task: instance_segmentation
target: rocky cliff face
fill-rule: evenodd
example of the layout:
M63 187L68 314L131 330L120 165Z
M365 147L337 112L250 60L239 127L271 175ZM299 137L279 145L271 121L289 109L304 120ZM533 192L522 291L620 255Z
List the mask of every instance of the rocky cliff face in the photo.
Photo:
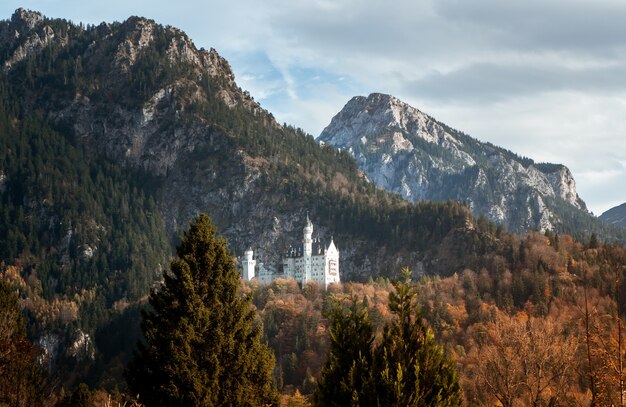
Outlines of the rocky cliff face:
M482 214L514 231L558 229L561 222L557 204L565 204L586 213L585 205L576 192L575 182L569 169L563 165L539 164L487 143L482 143L441 123L392 96L375 93L366 97L358 96L351 99L322 132L318 141L349 152L372 182L411 201L424 199L437 200L453 199L467 202L475 214Z
M120 24L103 24L90 30L53 20L47 21L40 14L19 9L3 27L0 36L6 41L3 48L10 51L4 62L5 70L10 71L16 64L30 55L43 53L44 49L56 57L63 57L70 37L82 37L82 41L92 40L81 49L74 50L72 72L65 75L83 75L94 81L88 86L75 86L69 99L58 100L58 88L50 86L35 96L44 103L56 122L71 127L77 139L96 151L105 151L110 157L161 175L166 173L184 152L191 152L207 139L207 123L197 116L193 122L180 123L186 108L195 102L206 100L208 96L201 82L213 79L219 82L219 88L214 90L222 101L231 108L239 106L255 112L260 111L259 105L237 87L229 63L214 50L197 49L185 34L173 27L163 27L148 19L132 17ZM138 74L145 77L144 69L154 69L154 78L137 78ZM164 122L181 125L175 128L163 129ZM168 72L179 68L181 74ZM123 89L128 87L129 93L124 95ZM110 98L103 100L102 93ZM156 66L147 66L150 61Z

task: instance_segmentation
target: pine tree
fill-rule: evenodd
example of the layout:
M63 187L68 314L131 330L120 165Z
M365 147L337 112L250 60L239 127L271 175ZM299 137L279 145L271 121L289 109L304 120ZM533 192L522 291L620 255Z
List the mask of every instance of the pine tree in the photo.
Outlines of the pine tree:
M171 262L171 271L164 274L164 282L160 290L153 292L150 297L151 311L144 312L142 327L145 338L127 371L126 376L130 389L139 396L141 403L150 406L258 406L276 404L277 398L272 382L274 359L269 349L260 342L261 328L255 321L255 313L249 299L238 294L238 274L225 240L215 236L216 230L208 216L203 214L194 219L177 249L177 258Z
M437 344L432 330L423 323L421 313L417 308L415 287L410 283L410 271L403 268L401 281L394 283L395 292L390 293L389 300L390 311L396 316L395 320L384 330L382 343L375 350L373 371L376 377L378 405L395 406L458 406L462 404L461 390L455 365L444 353L443 347Z
M442 346L436 343L433 331L425 325L417 305L416 287L410 283L410 270L404 268L401 281L394 283L395 292L389 294L389 309L396 319L385 327L381 343L372 350L373 332L366 308L357 298L352 298L351 305L335 304L329 313L330 323L330 352L315 394L315 404L319 406L462 406L462 396L456 368L453 361L446 356Z
M373 330L367 310L355 296L347 309L342 303L335 303L329 312L330 324L330 352L315 395L315 404L319 406L359 406L368 405L373 396L369 393L371 377Z

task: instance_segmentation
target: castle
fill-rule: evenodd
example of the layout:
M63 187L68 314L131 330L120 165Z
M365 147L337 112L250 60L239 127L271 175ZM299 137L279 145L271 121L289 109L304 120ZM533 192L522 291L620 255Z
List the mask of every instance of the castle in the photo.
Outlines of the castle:
M260 263L259 268L258 280L263 283L268 283L277 278L294 278L300 285L312 280L327 287L330 283L339 283L339 253L332 238L328 246L324 245L319 238L313 239L313 226L307 214L306 223L303 229L303 239L301 248L290 247L282 258L282 273L275 273L267 269ZM245 251L242 263L242 277L246 280L252 280L255 276L256 260L253 259L254 254L251 248Z

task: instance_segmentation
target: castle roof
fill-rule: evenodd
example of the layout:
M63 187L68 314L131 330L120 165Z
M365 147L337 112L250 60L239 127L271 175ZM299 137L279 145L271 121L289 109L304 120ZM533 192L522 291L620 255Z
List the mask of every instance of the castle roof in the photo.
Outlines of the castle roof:
M317 237L313 239L312 246L312 256L325 255L330 247L335 247L332 239L329 244L324 243L321 238ZM303 257L303 247L298 247L290 246L284 255L285 258L298 258Z

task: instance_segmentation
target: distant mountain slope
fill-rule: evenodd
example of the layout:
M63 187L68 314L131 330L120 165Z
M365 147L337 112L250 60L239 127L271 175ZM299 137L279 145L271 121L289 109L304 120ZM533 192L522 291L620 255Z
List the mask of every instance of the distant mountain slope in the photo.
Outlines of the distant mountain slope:
M626 229L626 203L624 203L608 210L599 216L599 219L607 223L612 225L621 227Z
M374 183L411 201L426 199L441 201L452 199L467 202L475 214L483 214L493 221L504 225L511 231L522 232L534 229L586 234L589 230L574 230L569 219L573 213L585 224L594 222L584 203L577 193L575 182L568 168L559 164L538 164L489 143L483 143L443 124L392 96L375 93L366 97L358 96L351 99L319 136L319 141L348 152L356 159L359 166Z

